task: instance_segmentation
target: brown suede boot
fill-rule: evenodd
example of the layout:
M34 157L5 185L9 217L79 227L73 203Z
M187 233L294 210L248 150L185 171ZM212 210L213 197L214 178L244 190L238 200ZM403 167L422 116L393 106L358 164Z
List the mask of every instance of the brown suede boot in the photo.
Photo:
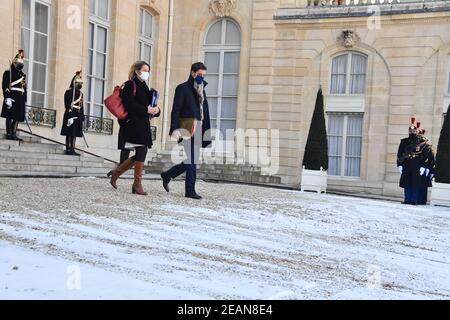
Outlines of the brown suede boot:
M149 195L143 189L142 183L144 167L144 162L136 162L135 165L134 182L132 188L132 193L145 196Z
M112 174L110 182L112 186L116 189L118 189L117 185L117 181L120 177L122 175L130 169L132 168L135 163L133 159L131 158L130 158L117 167L114 171L113 169Z

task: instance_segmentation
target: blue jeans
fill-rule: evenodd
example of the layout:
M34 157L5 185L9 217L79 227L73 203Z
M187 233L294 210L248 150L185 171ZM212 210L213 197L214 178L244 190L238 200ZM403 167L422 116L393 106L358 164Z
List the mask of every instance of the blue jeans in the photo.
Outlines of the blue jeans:
M199 139L194 139L194 137L189 140L183 140L181 143L187 156L187 160L180 164L174 166L166 172L166 175L172 179L174 179L182 174L186 172L185 190L186 194L192 194L196 193L195 189L197 170L197 165L199 161L200 149L201 145L201 135ZM200 141L198 144L196 141Z

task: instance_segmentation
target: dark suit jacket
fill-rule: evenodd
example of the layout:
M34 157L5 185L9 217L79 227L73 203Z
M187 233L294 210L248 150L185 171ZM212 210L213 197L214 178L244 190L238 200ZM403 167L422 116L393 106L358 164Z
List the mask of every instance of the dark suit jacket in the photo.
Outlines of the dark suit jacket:
M195 118L200 121L201 120L199 96L194 87L194 80L191 76L189 80L181 84L176 88L175 93L173 107L171 115L171 126L169 134L171 135L174 131L180 128L180 118ZM204 103L203 108L204 118L202 126L202 147L205 148L211 144L211 139L209 134L205 135L211 128L209 108L206 92L204 90ZM206 88L208 82L204 82L205 88Z

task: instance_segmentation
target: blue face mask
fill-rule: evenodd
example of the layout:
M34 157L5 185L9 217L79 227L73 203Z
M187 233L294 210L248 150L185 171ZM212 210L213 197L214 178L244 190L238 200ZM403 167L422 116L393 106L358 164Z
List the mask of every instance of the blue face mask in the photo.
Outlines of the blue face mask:
M195 78L196 83L200 85L203 84L204 80L204 77L199 75L196 77Z

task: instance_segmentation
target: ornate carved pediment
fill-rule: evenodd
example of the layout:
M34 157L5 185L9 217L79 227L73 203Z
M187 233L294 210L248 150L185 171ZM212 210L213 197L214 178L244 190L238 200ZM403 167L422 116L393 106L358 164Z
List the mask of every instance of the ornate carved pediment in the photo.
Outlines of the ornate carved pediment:
M337 40L339 44L347 48L349 48L353 47L356 43L360 41L360 38L357 33L351 30L346 30L342 32L342 33L338 38Z
M210 12L217 17L221 18L230 16L233 11L236 7L236 4L237 0L211 0L210 3Z

